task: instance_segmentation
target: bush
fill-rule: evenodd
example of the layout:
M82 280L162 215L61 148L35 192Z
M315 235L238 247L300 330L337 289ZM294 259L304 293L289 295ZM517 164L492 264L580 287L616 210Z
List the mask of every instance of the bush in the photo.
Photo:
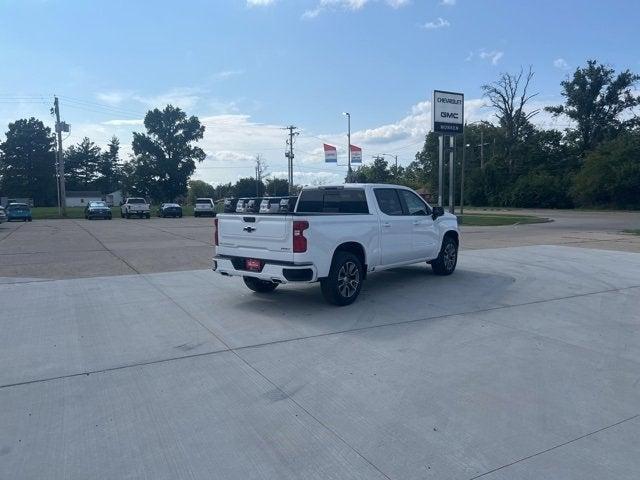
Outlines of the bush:
M509 206L531 208L563 208L572 207L569 195L569 185L560 177L552 176L546 173L540 173L532 172L518 178L510 190L509 201Z
M576 203L582 206L613 207L622 208L640 208L640 132L627 132L614 139L601 144L585 158L585 162L581 170L576 175L572 191L572 195Z

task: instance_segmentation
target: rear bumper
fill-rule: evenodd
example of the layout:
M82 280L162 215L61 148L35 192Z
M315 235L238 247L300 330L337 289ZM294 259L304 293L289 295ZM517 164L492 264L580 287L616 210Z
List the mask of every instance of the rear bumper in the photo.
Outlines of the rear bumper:
M318 280L317 270L315 266L311 264L297 264L281 262L272 262L265 260L264 266L260 272L247 270L243 269L244 258L237 257L217 256L212 259L212 269L223 275L230 276L247 276L278 283L301 282L310 283Z

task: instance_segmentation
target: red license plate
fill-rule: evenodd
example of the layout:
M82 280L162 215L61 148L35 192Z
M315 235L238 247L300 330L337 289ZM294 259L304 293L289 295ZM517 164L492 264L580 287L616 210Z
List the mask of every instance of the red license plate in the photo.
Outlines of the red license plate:
M247 270L254 271L258 271L258 272L262 270L263 263L261 260L255 259L245 259L245 267Z

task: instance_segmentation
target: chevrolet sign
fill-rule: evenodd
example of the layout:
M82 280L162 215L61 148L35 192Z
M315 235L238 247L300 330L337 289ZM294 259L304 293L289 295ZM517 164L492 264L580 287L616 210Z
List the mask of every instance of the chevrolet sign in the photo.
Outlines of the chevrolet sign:
M432 114L433 132L441 134L448 134L452 135L462 133L464 124L464 94L458 93L435 90L433 95L432 110Z

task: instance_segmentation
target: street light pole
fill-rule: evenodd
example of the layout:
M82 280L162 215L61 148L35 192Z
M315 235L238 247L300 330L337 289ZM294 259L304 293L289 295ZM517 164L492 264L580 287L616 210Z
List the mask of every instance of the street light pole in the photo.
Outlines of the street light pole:
M351 157L351 142L350 138L351 136L350 113L348 112L343 112L343 115L347 116L348 120L348 149L347 147L348 153L348 166L347 183L350 183L352 180Z

